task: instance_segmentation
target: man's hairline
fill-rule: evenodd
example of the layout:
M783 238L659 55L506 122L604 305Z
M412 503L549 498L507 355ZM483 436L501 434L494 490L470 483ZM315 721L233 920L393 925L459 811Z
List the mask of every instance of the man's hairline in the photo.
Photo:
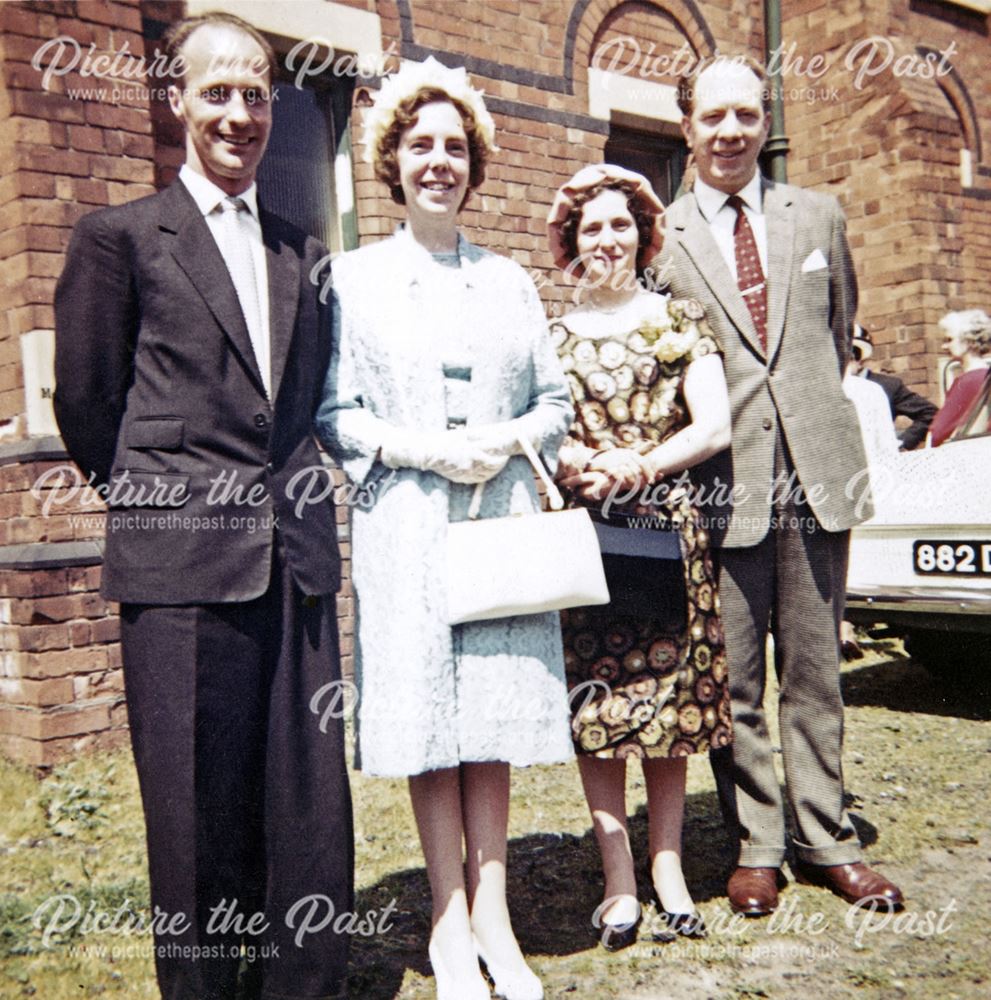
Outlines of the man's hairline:
M771 108L765 108L763 93L765 82L751 65L737 56L721 55L716 58L696 76L691 91L691 108L688 115L683 115L683 120L690 121L695 114L697 103L696 98L700 82L706 73L715 68L722 66L738 67L747 70L760 87L758 99L762 116L769 121L771 116Z
M274 79L275 67L268 59L265 51L254 36L239 25L226 21L206 21L193 28L183 41L175 55L181 59L186 48L198 32L204 29L211 28L234 31L247 39L254 44L265 61L268 69L267 83L270 88L274 87ZM172 82L169 86L175 86L182 90L186 90L186 73L184 72L178 80ZM184 60L183 65L187 64L189 60Z

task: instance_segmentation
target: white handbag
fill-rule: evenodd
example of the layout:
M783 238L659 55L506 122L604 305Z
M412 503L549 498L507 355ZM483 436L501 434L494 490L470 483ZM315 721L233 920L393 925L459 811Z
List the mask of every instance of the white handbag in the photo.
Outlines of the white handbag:
M448 525L448 621L450 625L559 610L571 607L606 604L610 601L595 528L586 509L562 510L564 501L532 445L521 437L519 443L545 486L552 511L489 519L477 519L485 483L476 485L467 520Z

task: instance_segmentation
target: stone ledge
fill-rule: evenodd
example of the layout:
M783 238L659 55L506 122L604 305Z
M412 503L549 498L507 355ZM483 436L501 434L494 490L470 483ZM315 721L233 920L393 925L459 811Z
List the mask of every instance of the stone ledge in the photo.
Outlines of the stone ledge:
M0 444L0 465L17 464L25 464L30 462L60 460L70 458L60 436L46 436L25 439Z
M17 544L0 546L0 569L19 570L55 569L80 566L101 565L103 560L103 543L95 541L74 541L70 542L42 542Z

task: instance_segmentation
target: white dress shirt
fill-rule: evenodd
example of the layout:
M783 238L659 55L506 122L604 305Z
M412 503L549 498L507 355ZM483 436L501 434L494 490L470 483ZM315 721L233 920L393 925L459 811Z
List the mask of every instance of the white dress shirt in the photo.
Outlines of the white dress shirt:
M265 251L257 205L257 185L253 182L248 189L239 195L247 207L243 222L250 245L257 286L260 324L258 329L251 329L254 324L247 322L251 342L267 395L271 398L271 346L268 279ZM179 179L190 193L202 214L230 270L231 266L225 254L222 232L222 203L229 195L200 173L183 164L179 172Z
M708 185L697 177L693 188L700 211L708 223L718 248L735 282L737 278L734 232L737 212L725 203L731 196ZM754 176L737 194L744 203L744 212L753 232L763 272L766 278L768 271L766 218L763 212L761 177L759 171L755 171Z

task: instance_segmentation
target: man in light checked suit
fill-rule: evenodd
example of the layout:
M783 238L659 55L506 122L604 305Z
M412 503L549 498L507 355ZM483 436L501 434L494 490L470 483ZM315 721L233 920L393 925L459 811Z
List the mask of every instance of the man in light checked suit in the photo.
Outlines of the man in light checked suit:
M732 408L732 447L709 462L702 474L710 488L720 484L732 497L704 508L714 543L720 547L720 588L733 702L734 748L712 754L724 813L735 821L740 842L738 865L727 886L732 909L750 916L766 915L776 909L785 849L785 815L763 709L766 635L771 628L780 690L779 715L788 804L793 814L797 877L827 887L851 902L875 895L895 909L903 904L898 888L862 863L859 840L844 806L841 762L843 710L839 684L838 627L842 616L850 527L872 514L857 416L840 388L856 306L856 283L841 210L834 198L765 180L757 169L757 157L770 129L770 91L764 69L746 57L704 58L679 85L682 128L698 167L695 187L668 207L665 247L652 266L654 280L677 296L699 299L722 348Z

